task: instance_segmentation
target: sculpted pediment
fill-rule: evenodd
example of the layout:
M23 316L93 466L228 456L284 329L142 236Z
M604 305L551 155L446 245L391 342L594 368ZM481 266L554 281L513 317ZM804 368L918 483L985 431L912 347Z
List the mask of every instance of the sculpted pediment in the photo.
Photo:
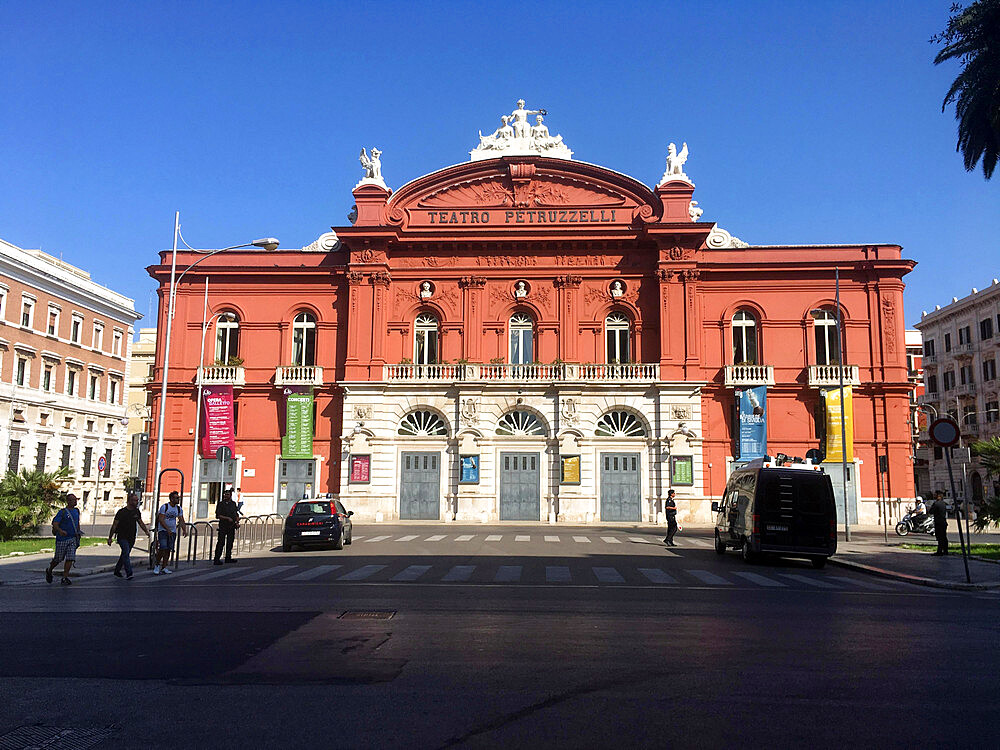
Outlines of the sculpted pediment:
M486 207L516 207L520 208L572 206L581 207L614 207L626 205L626 197L619 192L562 176L541 175L520 183L494 176L488 176L455 185L447 186L430 193L419 200L418 205L425 208Z

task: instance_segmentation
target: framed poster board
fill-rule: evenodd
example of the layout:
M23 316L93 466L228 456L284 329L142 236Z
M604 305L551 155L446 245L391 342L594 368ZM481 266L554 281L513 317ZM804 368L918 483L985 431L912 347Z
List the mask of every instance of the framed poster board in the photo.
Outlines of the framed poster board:
M480 455L460 455L460 475L459 482L462 484L479 484L479 477Z
M671 485L686 486L691 486L694 484L693 475L693 456L671 456L670 461L670 470Z
M351 484L360 483L370 483L370 454L362 455L351 455L349 467L350 467L349 480Z
M563 484L580 484L580 473L581 459L580 455L565 455L560 457L561 472L560 481Z

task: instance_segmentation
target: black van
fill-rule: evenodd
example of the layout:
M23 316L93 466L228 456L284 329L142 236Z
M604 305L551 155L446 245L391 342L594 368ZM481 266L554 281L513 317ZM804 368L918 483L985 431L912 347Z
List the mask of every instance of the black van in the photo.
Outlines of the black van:
M715 547L717 553L724 554L727 548L739 549L745 561L752 562L765 554L808 558L817 569L823 567L828 557L837 552L837 515L831 480L820 467L807 463L795 463L766 457L757 459L734 471L728 481L722 501L712 503L712 511L716 512Z

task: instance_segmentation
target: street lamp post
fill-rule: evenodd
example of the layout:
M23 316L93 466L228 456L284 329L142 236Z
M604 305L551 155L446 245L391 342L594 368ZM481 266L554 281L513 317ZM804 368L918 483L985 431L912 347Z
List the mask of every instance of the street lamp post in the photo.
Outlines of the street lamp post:
M177 247L180 227L178 210L175 214L175 219L167 315L162 372L161 390L157 424L157 444L154 474L154 492L159 490L159 477L162 469L163 441L169 368L169 362L172 328L176 297L176 287L186 273L202 261L214 255L230 250L243 248L256 247L272 251L278 247L279 243L277 239L270 237L258 239L251 242L225 247L206 253L186 268L178 275L176 271ZM155 526L156 503L154 499L151 529ZM183 496L183 486L181 492Z

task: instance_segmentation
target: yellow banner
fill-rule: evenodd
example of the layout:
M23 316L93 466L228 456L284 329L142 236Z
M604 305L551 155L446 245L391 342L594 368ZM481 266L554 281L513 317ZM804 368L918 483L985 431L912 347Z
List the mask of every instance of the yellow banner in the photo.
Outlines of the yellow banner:
M851 387L845 386L843 389L844 403L843 411L841 407L839 389L830 389L825 392L826 420L826 462L840 462L845 460L843 448L841 442L841 415L843 414L844 435L846 440L846 461L853 462L853 404Z

